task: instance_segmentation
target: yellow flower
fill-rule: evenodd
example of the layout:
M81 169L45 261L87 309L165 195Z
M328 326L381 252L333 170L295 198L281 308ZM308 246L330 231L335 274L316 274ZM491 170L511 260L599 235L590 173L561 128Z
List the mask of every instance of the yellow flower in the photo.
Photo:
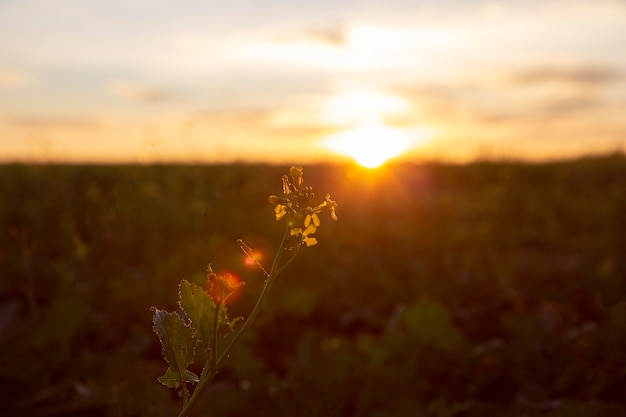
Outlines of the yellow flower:
M331 212L331 218L337 222L338 218L335 210L338 205L336 202L330 199L330 194L326 194L325 199L325 203L328 205Z
M287 213L287 207L284 205L280 204L276 205L276 206L274 210L275 212L276 220L281 220Z
M317 213L328 210L331 211L331 218L336 221L338 220L335 210L338 204L330 198L330 194L326 194L325 201L313 208L308 208L308 213Z
M305 219L304 223L305 227L313 226L315 232L315 230L320 224L320 220L317 214L313 213L306 216Z
M275 205L274 209L276 220L280 220L286 218L290 234L290 238L286 247L291 249L302 244L309 246L317 244L317 239L312 236L320 225L319 213L325 211L330 211L332 220L337 220L337 216L335 210L337 206L336 202L330 199L330 195L327 194L324 201L315 207L308 206L315 196L311 187L303 186L303 169L300 167L292 166L289 171L289 175L282 175L283 196L270 195L269 202ZM304 223L300 223L301 227L293 227L304 218Z
M316 214L306 215L304 223L305 229L299 228L295 228L290 231L291 236L299 236L301 243L305 243L307 247L314 245L318 243L317 238L310 236L316 232L317 228L320 224L320 219Z

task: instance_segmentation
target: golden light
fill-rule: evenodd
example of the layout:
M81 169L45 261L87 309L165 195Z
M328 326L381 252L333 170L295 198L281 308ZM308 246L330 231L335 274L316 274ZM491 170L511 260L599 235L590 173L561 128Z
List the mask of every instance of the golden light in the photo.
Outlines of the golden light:
M416 145L416 140L410 133L398 128L381 125L373 125L369 126L359 127L330 136L323 141L322 145L328 149L333 151L350 157L364 167L373 168L381 165L388 160L404 153Z
M392 127L385 124L385 119L389 116L408 114L414 110L409 102L399 97L381 92L364 90L356 90L339 94L331 98L325 107L323 118L325 122L345 128L338 133L329 136L322 140L322 147L351 158L364 167L372 168L381 165L388 160L404 153L426 139L424 132L419 132L415 129L401 128Z
M261 262L263 258L263 254L259 251L255 250L253 251L251 250L249 254L245 254L244 259L244 263L247 267L252 268L258 268L258 263L260 263Z
M237 301L242 296L242 287L243 287L241 278L237 274L230 272L221 272L217 274L217 279L214 281L207 281L207 289L212 298L215 300L225 296L230 292L227 298L223 300L224 304L231 304Z
M395 96L373 91L356 91L339 94L330 99L325 109L324 118L326 122L338 125L370 125L374 123L382 123L382 118L386 115L400 113L409 110L410 106L408 102Z

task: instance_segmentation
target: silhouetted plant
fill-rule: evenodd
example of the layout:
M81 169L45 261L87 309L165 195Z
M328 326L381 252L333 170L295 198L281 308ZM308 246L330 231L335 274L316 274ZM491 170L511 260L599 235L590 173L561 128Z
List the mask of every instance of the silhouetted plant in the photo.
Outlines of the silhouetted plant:
M319 212L329 211L332 219L337 220L335 210L338 204L327 195L322 203L312 206L315 196L311 187L303 185L303 168L292 166L288 175L282 175L282 196L271 195L268 200L275 205L275 219L286 223L285 230L269 272L265 269L249 246L241 240L236 240L243 252L257 264L266 278L263 289L247 320L240 317L231 320L227 314L226 301L242 284L227 274L215 273L209 264L207 272L207 292L197 285L183 279L179 286L179 311L170 312L152 307L154 330L160 339L163 355L169 366L164 375L158 378L159 383L171 388L180 389L180 395L183 399L183 406L180 417L188 414L206 385L213 379L233 349L249 328L258 314L276 277L293 262L302 246L311 246L317 244L317 239L313 236L320 224ZM189 369L198 354L207 355L200 377ZM222 349L219 342L234 332L234 334ZM235 332L239 321L244 324ZM193 393L188 389L196 383Z

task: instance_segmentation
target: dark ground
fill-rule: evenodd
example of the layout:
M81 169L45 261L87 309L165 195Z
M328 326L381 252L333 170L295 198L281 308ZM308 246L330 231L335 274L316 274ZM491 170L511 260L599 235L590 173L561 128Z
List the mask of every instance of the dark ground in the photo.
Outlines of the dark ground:
M626 414L626 158L619 154L553 163L478 162L467 165L400 165L373 171L337 166L305 166L305 180L322 199L327 191L339 204L337 223L324 216L317 234L319 245L303 249L294 266L279 278L258 321L204 396L197 412L217 416L612 416ZM3 415L40 416L176 416L180 399L155 380L166 370L156 335L152 332L150 305L175 310L180 279L204 283L206 265L236 273L247 283L239 300L230 307L232 315L248 315L262 284L262 274L243 265L237 237L264 254L268 264L282 231L266 198L281 192L280 177L288 167L237 165L201 166L0 166L0 399Z

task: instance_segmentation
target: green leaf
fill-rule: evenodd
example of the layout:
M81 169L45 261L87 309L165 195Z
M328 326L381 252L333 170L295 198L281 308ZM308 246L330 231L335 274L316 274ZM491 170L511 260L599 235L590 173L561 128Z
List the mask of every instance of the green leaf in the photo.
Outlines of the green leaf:
M169 367L164 375L156 379L160 382L167 387L174 388L180 386L181 382L181 375L170 367ZM185 374L185 382L194 383L200 382L198 376L194 373L186 369Z
M231 333L232 333L239 322L245 320L240 316L235 318L231 320L228 316L227 311L225 306L220 306L220 312L218 320L218 333L219 337L227 337Z
M191 322L195 329L197 339L206 343L210 343L213 333L213 329L215 317L215 312L216 306L207 293L197 285L184 280L180 284L179 291L180 299L179 304Z
M180 316L176 313L172 313L152 307L154 314L153 318L154 330L159 337L162 347L162 353L165 359L169 364L169 368L163 376L159 378L160 382L169 387L177 387L184 384L188 382L194 382L198 378L192 373L187 371L187 367L193 362L195 341L193 328L186 324Z

